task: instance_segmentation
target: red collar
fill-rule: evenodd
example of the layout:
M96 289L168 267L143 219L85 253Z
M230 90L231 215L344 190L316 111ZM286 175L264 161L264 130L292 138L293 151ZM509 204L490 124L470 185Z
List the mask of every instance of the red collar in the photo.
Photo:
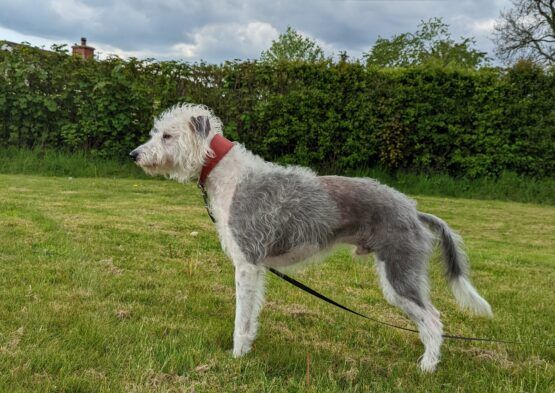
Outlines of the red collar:
M208 157L202 168L199 178L198 183L200 187L204 187L207 178L210 173L213 169L226 154L233 148L234 144L220 134L216 134L210 142L210 146L214 153L214 155Z

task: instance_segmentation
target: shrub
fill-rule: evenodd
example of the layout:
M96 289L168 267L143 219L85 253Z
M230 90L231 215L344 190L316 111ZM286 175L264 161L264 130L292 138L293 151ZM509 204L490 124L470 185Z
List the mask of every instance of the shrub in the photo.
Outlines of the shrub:
M207 104L222 118L227 136L242 143L267 159L344 171L377 166L390 170L405 169L422 172L442 172L469 177L496 176L505 171L537 177L548 176L554 172L555 130L555 74L525 62L507 70L488 68L473 70L434 66L384 69L347 62L281 62L274 64L251 62L230 62L220 65L141 61L112 58L103 61L85 60L68 56L64 50L44 51L25 46L18 46L10 51L0 51L0 144L5 146L42 147L88 152L94 155L113 157L126 155L129 150L146 139L154 117L168 106L184 101Z

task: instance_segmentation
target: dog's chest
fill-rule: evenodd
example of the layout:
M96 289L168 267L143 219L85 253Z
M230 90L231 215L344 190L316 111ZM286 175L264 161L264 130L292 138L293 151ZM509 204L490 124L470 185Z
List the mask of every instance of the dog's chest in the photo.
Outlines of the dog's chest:
M236 158L231 151L214 170L208 181L207 186L209 197L209 208L215 220L215 224L223 251L234 261L241 252L235 242L229 226L230 210L233 198L237 185L237 180L241 175L241 171Z

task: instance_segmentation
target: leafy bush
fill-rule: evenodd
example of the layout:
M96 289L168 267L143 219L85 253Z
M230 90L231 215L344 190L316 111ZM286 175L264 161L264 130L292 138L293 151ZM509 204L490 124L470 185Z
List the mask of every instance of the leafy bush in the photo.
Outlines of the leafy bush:
M537 177L549 176L554 172L555 130L555 73L524 62L508 70L489 68L473 70L434 66L385 69L345 62L279 62L274 64L251 62L233 62L217 65L111 59L100 61L87 61L69 56L63 50L43 51L20 45L9 52L0 50L0 144L4 146L45 147L75 151L86 151L93 155L109 157L124 156L132 148L146 139L154 117L168 106L184 101L207 104L223 119L227 136L242 143L267 159L344 171L379 166L388 170L405 169L422 172L442 172L469 177L496 176L506 171Z

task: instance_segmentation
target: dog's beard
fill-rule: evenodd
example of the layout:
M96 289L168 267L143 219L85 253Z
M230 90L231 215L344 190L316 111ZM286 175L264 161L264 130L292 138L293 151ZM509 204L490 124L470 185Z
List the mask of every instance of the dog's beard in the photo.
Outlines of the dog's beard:
M148 175L152 176L156 176L160 175L170 179L175 180L181 183L185 183L189 182L193 178L198 177L200 170L190 169L181 167L177 165L163 164L138 164Z
M144 171L146 173L151 176L162 175L164 175L164 171L161 170L159 166L154 164L149 164L151 165L139 165Z
M137 165L143 169L149 176L154 176L158 175L167 176L175 170L173 164L167 160L152 161L148 161L138 160Z
M151 176L156 176L160 175L182 183L188 182L192 179L198 177L202 168L203 162L197 162L194 158L189 156L185 157L177 154L173 151L164 152L148 150L142 152L143 156L135 163L144 170L144 172Z

